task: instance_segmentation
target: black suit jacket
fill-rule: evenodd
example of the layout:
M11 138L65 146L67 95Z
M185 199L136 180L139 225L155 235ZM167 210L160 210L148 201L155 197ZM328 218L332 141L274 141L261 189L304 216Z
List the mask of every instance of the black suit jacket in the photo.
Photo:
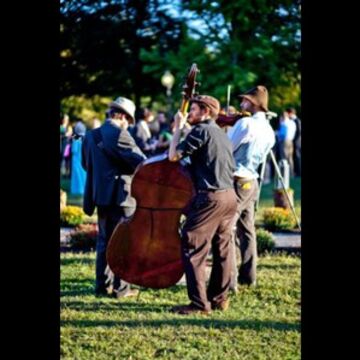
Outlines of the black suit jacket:
M131 184L132 176L137 166L146 158L139 148L127 130L122 130L110 121L106 121L100 128L102 140L98 145L94 136L94 130L87 133L84 139L82 147L82 165L87 173L83 207L85 213L91 216L94 212L95 206L100 206L117 205L123 207L135 207L136 203L135 199L131 195Z

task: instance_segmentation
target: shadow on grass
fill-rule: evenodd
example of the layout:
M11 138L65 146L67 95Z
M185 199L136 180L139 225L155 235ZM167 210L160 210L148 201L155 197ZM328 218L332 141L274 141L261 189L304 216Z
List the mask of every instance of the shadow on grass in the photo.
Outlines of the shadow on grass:
M80 311L114 311L112 310L135 312L150 312L161 313L169 310L166 308L174 305L171 303L162 303L158 305L150 305L139 302L134 303L132 302L124 302L121 300L117 300L115 299L111 302L107 302L105 303L100 301L88 303L79 301L68 301L61 305L61 309L66 309Z
M80 287L82 285L80 284L89 283L93 283L96 281L93 278L89 277L88 278L84 278L80 279L76 278L67 278L61 281L61 285L66 285L79 284Z
M270 329L278 331L296 331L300 332L300 323L294 323L248 320L224 320L206 319L184 318L185 319L153 320L147 320L143 321L133 320L124 321L94 320L67 320L61 321L61 326L90 327L95 327L99 326L106 327L116 327L143 328L141 327L158 328L164 326L196 326L206 328L231 328L229 329L238 328L248 330L262 331L265 329Z
M88 289L74 290L68 290L60 291L60 297L71 296L86 296L94 294L94 289L92 288L86 288Z
M95 290L94 285L95 280L91 278L79 279L66 279L61 281L61 297L66 296L93 295ZM166 291L168 294L169 290L173 295L184 292L184 285L177 285L164 289L158 289L142 288L137 286L133 286L133 288L138 288L140 291L140 298L144 294L161 296L161 290ZM91 288L88 286L85 287L86 284L91 285Z
M299 264L288 264L290 265L284 264L259 264L257 268L259 270L265 269L276 270L288 270L297 269L300 267Z
M83 256L80 258L69 258L61 259L60 265L63 266L78 264L82 264L91 265L95 263L95 259L89 256Z
M69 278L71 279L62 280L61 282L60 293L60 297L67 296L83 296L90 295L94 293L94 280L91 278L78 279L74 278Z
M147 292L151 294L152 293L157 294L155 295L160 296L162 291L166 292L167 294L169 291L173 294L175 294L180 293L184 291L184 285L176 285L163 289L158 289L144 288L140 288L140 289L142 293L146 293Z

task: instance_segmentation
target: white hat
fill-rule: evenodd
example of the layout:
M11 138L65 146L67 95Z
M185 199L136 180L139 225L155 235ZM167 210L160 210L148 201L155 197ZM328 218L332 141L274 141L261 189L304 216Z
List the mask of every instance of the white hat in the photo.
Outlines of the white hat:
M130 100L126 98L122 97L118 97L118 98L111 102L109 105L110 108L116 108L122 110L130 116L131 116L134 121L135 119L135 104Z

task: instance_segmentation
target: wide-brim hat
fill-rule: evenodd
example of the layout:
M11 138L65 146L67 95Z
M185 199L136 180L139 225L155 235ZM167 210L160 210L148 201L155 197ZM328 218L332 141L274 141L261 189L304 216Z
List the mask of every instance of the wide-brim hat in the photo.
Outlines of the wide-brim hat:
M259 85L247 91L243 94L238 95L238 97L247 99L248 100L255 105L259 106L263 111L267 112L268 110L268 92L265 86Z
M191 98L189 102L191 104L195 102L196 103L202 104L211 109L214 114L217 116L220 110L220 105L219 101L215 98L211 96L205 95L198 95L196 96Z
M119 109L123 111L133 119L134 122L135 120L135 111L136 107L134 103L129 99L123 97L119 97L113 101L109 104L109 107L112 108Z

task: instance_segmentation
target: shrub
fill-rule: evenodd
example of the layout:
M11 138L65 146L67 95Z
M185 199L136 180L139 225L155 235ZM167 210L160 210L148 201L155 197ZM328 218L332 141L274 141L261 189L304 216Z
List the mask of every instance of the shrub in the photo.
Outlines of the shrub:
M81 224L72 231L70 235L70 245L73 249L90 250L95 249L96 245L96 241L98 234L98 229L96 224Z
M293 229L296 225L296 221L291 211L292 210L276 207L268 208L263 211L263 219L264 225L266 229L271 231L284 230L288 230Z
M75 226L81 224L83 221L85 215L81 207L75 206L66 206L60 214L60 222L62 226Z
M256 230L257 246L257 248L258 254L262 254L266 251L271 251L274 249L275 245L275 241L273 236L272 233L264 229L260 228Z

